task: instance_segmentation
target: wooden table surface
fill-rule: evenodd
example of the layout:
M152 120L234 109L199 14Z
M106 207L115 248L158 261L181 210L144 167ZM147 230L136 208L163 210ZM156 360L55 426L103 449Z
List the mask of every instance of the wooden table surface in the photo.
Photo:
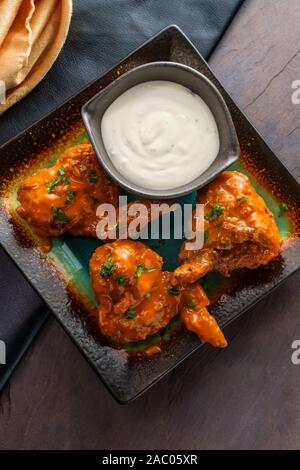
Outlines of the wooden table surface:
M300 309L299 290L300 272L291 278L279 289L257 305L227 330L230 342L228 349L221 352L210 350L205 356L196 354L138 400L127 406L119 406L109 394L62 329L53 318L49 320L25 357L2 394L0 405L0 449L246 449L295 449L300 447L300 367L291 363L291 342L300 338ZM215 72L229 92L296 177L300 181L300 106L291 103L292 82L300 77L300 0L246 0L210 61Z

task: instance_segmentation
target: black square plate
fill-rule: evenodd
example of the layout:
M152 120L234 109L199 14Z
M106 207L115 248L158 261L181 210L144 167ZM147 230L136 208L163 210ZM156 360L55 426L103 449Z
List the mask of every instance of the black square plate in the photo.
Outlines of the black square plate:
M95 326L95 304L89 283L88 260L99 241L64 236L54 240L51 252L44 256L39 242L32 234L29 227L15 214L17 188L23 178L40 167L51 164L66 148L86 138L80 112L82 106L94 95L123 73L139 65L155 61L174 61L191 66L211 79L218 88L229 106L236 128L241 148L241 159L232 167L249 175L253 184L263 197L275 216L282 235L285 241L281 257L267 266L253 271L234 273L228 281L214 274L208 275L202 282L212 302L211 310L223 328L282 283L286 278L300 267L300 188L298 184L226 93L204 60L182 31L175 26L171 26L161 32L130 55L119 64L50 114L4 146L0 150L0 242L4 248L47 304L104 383L119 402L124 403L131 401L160 379L196 350L203 346L191 332L183 331L165 346L160 354L142 360L128 356L126 352L113 349L104 342ZM157 249L164 256L166 269L171 269L178 255L173 244ZM279 202L285 202L290 210L283 216L279 215Z

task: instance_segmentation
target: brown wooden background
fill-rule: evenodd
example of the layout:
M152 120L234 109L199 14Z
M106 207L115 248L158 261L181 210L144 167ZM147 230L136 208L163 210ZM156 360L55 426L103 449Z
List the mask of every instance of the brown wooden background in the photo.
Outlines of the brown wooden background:
M230 347L221 353L211 350L204 356L195 355L142 397L129 406L120 406L114 401L53 317L43 329L2 394L0 404L0 449L227 449L300 448L300 367L291 364L291 344L294 339L300 339L300 309L299 290L300 272L233 325L227 333L230 339ZM300 78L300 0L247 0L234 20L210 62L218 78L300 182L300 105L291 104L292 81Z

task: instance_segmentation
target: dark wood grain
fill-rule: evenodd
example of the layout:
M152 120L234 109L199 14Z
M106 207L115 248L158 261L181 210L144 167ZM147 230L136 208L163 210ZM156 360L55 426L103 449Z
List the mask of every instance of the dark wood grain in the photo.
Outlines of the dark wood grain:
M51 318L36 340L1 396L0 409L0 449L139 449L189 449L262 449L266 448L295 449L300 448L300 396L298 388L300 383L300 367L291 364L291 344L294 339L300 339L300 311L299 290L300 272L288 280L285 285L256 306L227 330L230 341L230 347L221 353L210 349L203 355L195 355L134 403L125 407L116 404L55 320ZM210 62L217 75L233 97L296 177L300 179L300 106L291 103L291 82L300 78L300 4L298 0L283 2L276 0L247 0L220 44Z

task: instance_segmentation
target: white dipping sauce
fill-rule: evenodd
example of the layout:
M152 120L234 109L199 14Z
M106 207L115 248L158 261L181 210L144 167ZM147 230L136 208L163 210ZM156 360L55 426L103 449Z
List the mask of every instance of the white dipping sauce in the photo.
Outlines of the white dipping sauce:
M103 116L101 124L102 137L107 153L116 169L131 182L151 190L173 189L192 181L204 172L214 162L219 150L219 135L215 119L209 108L201 98L183 86L173 82L165 81L150 81L135 86L122 94L108 107Z

